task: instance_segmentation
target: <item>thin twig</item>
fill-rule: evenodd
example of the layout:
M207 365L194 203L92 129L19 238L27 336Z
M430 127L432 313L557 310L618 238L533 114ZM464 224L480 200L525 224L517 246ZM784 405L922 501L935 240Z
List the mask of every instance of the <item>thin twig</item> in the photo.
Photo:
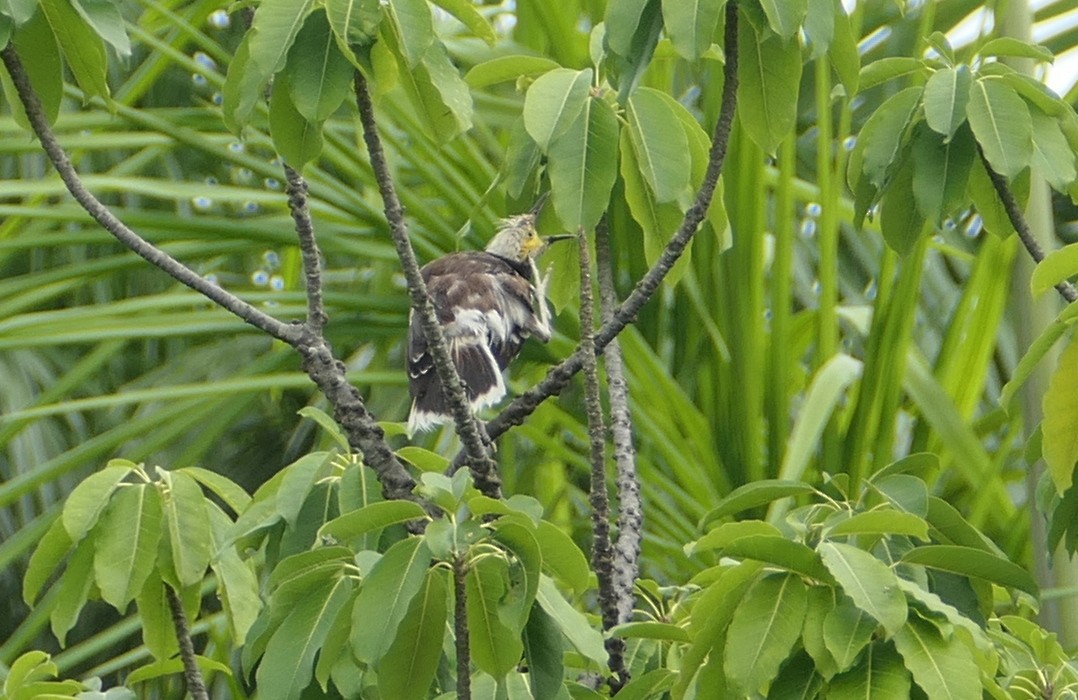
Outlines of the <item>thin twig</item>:
M379 134L367 82L361 72L356 70L354 81L358 108L371 165L385 208L385 213L396 249L405 275L414 313L418 314L422 331L436 368L441 384L478 487L485 495L500 498L500 477L488 448L490 440L471 410L463 386L447 345L432 302L430 298L405 224L403 208L397 195Z
M1004 176L995 171L985 156L983 151L978 144L978 150L983 164L1002 203L1012 225L1018 234L1019 238L1035 263L1041 262L1045 257L1044 251L1028 225L1018 201ZM1067 302L1072 303L1078 300L1078 289L1068 281L1064 280L1053 286Z
M617 608L617 624L630 622L635 603L634 590L639 573L639 559L641 551L643 515L632 434L633 425L629 407L628 388L619 340L615 337L608 345L604 354L610 404L611 428L617 474L616 478L618 499L618 534L613 554L614 585ZM617 302L608 222L604 216L596 229L597 263L603 323L607 323Z
M598 375L597 359L594 349L594 308L589 245L584 229L580 229L578 236L580 255L580 346L583 351L583 370L585 382L585 399L591 458L591 481L589 498L593 525L592 566L598 579L599 601L604 630L609 630L618 623L618 609L614 578L613 558L610 537L610 510L606 479L605 431ZM612 691L616 692L629 681L629 672L625 665L625 642L622 638L607 637L605 643L608 654L608 664L613 676L609 680Z
M164 587L172 616L184 669L184 675L188 691L194 700L208 700L208 695L201 672L197 665L193 642L183 605L178 595L171 586L165 583Z
M461 700L470 700L470 654L469 629L467 615L467 601L466 578L468 568L464 555L460 555L453 561L453 576L455 596L454 621L457 673L457 697Z
M320 335L327 321L322 290L321 256L315 236L313 223L307 203L308 187L306 182L299 173L286 164L284 168L288 185L289 205L300 246L303 262L308 310L306 323L309 330Z
M736 105L738 56L737 51L737 3L732 0L726 3L724 85L720 112L713 136L706 175L694 202L686 213L682 223L664 250L660 258L638 283L628 298L614 310L609 321L605 322L595 336L595 352L601 354L610 341L635 319L638 312L651 298L667 274L687 247L708 210L725 160ZM583 366L583 349L578 349L550 371L546 377L530 390L518 397L485 426L489 437L495 439L512 427L520 424L546 399L560 392Z

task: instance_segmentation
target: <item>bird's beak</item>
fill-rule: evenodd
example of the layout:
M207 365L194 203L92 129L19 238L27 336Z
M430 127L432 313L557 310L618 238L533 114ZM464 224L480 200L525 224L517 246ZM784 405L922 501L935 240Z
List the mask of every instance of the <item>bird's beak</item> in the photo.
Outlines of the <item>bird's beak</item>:
M555 242L566 240L570 240L576 238L575 234L560 234L544 237L543 240L545 244L549 244Z
M540 195L533 206L529 213L532 217L537 218L550 196L550 192L548 191Z

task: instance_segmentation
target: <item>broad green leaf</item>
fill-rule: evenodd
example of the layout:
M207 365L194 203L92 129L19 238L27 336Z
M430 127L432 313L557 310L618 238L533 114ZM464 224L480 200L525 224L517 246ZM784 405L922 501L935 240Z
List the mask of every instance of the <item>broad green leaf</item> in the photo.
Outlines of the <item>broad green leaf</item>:
M142 639L155 660L165 660L178 655L179 649L170 606L166 598L165 584L157 572L151 572L136 600L137 608L141 624Z
M6 14L0 12L0 45L7 46L11 38L15 28L15 22Z
M988 161L997 172L1008 178L1013 178L1029 164L1032 148L1032 121L1028 107L1012 88L998 80L988 79L973 80L970 89L970 97L967 114L972 130Z
M23 579L23 600L29 606L33 606L42 588L59 566L61 562L74 545L73 541L64 526L61 518L57 517L41 539L30 558Z
M280 73L275 81L270 101L269 123L274 146L278 153L289 166L300 172L308 162L316 159L323 149L322 132L322 124L312 122L303 117L292 102L291 91L291 83L286 73Z
M948 65L953 65L957 62L953 46L947 36L942 31L936 31L929 34L926 40L929 46L933 48Z
M422 587L412 600L397 632L397 636L378 665L378 687L382 697L403 700L421 700L425 697L437 670L442 650L442 643L446 633L448 576L446 570L429 569Z
M911 87L903 90L893 96L881 105L865 123L858 138L856 149L862 153L862 171L876 188L883 188L898 165L908 125L913 118L921 99L922 87ZM906 209L912 209L907 201Z
M1030 284L1031 292L1035 297L1041 295L1050 290L1057 284L1078 274L1078 243L1072 243L1061 248L1051 251L1036 266L1031 277Z
M496 44L497 37L491 24L470 0L432 0L433 2L458 20L476 36L492 47Z
M210 565L217 576L218 594L227 619L232 638L237 645L243 645L248 631L254 623L262 609L259 581L253 569L253 562L240 556L235 547L226 543L232 524L227 515L213 502L207 505L211 520L211 527L216 553Z
M21 655L11 663L10 667L5 669L6 674L2 688L5 694L12 694L26 683L54 677L58 674L58 668L56 664L46 652L36 650L32 650Z
M184 661L180 658L158 660L149 664L141 666L130 673L124 680L124 685L128 686L163 676L181 674L185 672ZM217 672L232 675L230 667L220 661L199 655L194 655L195 662L203 674L210 672Z
M982 218L985 230L994 235L1003 238L1013 234L1015 230L988 174L980 158L975 158L971 170L967 193L978 213ZM1024 206L1025 199L1028 194L1028 174L1025 170L1012 184L1012 188L1019 200L1020 205Z
M230 508L237 514L243 512L252 500L245 490L227 477L212 471L198 467L186 467L175 471L188 475L215 494Z
M814 60L821 58L827 53L834 35L836 27L835 6L834 0L808 0L804 26L805 32L808 36L811 50L810 56Z
M945 641L934 625L914 616L894 636L894 643L917 684L929 698L953 700L979 700L982 696L979 671L969 649L955 637Z
M779 473L780 479L795 480L801 478L815 454L819 439L839 402L848 387L861 376L864 363L840 352L832 357L819 369L809 385L803 405L789 438Z
M298 601L269 640L256 675L259 691L259 697L268 700L288 700L299 697L303 690L310 684L315 656L323 645L332 623L351 595L354 583L345 576L334 581L310 589L305 597Z
M776 537L782 537L781 531L775 526L770 523L758 520L745 520L725 523L713 529L698 540L685 546L686 552L690 554L711 549L722 549L734 541L743 537L758 535Z
M68 497L64 505L62 521L71 541L77 543L95 526L102 513L108 505L114 491L118 488L119 484L134 468L134 464L117 462L114 466L109 466L91 475L78 484Z
M1028 571L1004 558L976 548L953 545L927 545L909 550L902 558L902 562L918 564L964 576L981 578L1004 587L1020 589L1034 596L1038 596L1039 588Z
M611 191L617 176L616 160L618 123L612 108L602 100L589 98L570 127L550 144L548 152L548 171L551 183L552 204L566 230L575 231L582 227L587 230L593 229L607 208ZM524 119L527 125L527 111Z
M284 589L301 589L315 579L327 577L327 571L335 573L343 570L345 566L353 563L354 554L349 548L342 546L322 546L283 558L273 569L266 584L266 590L273 594L274 605L284 602L291 593Z
M226 127L237 135L247 123L263 95L272 74L262 70L250 59L250 47L255 33L249 31L240 43L229 63L222 91L222 118Z
M331 537L341 542L347 542L354 538L374 530L379 530L391 525L406 522L414 519L428 517L426 511L417 503L409 501L393 500L373 503L329 521L319 529L319 538Z
M914 168L912 163L907 161L898 170L885 191L881 205L880 224L882 234L889 247L901 254L905 254L912 250L920 238L925 226L925 218L916 206L910 206L910 202L917 200L913 189L914 179Z
M541 521L536 530L535 535L541 551L543 567L560 582L570 587L577 593L583 593L587 587L590 571L586 557L570 536L548 521Z
M868 90L890 80L912 75L922 75L926 70L923 63L918 59L911 57L887 57L869 63L860 69L858 81L858 87L860 91Z
M789 39L797 33L805 17L808 6L807 0L761 0L761 5L767 17L769 25L777 34L785 39Z
M325 11L334 35L350 50L352 46L366 46L375 41L382 18L381 3L377 0L325 0Z
M556 69L560 67L558 63L548 58L535 56L521 55L500 56L473 66L464 76L465 81L472 89L478 89L503 82L516 80L521 77L537 77Z
M812 700L818 697L824 679L815 669L811 658L803 650L794 654L783 666L768 690L767 700Z
M911 605L919 606L927 611L941 615L950 623L956 627L960 627L968 633L978 647L982 649L990 649L992 644L984 630L966 614L946 602L936 594L925 589L915 582L899 578L899 585L907 595Z
M678 117L658 91L648 88L639 88L630 97L626 113L631 141L639 168L657 202L662 203L673 201L690 186L690 158L689 143L683 130L668 128L672 124L677 123Z
M95 534L92 533L79 541L68 562L65 572L55 585L59 586L58 601L52 610L50 617L51 630L63 648L66 644L66 634L75 624L82 609L85 604L94 581L93 570L95 542Z
M897 474L905 474L912 473L922 475L927 479L927 475L936 472L940 467L940 459L936 454L928 452L915 452L895 461L870 476L869 481L876 481Z
M549 577L541 576L536 600L544 611L551 617L568 640L580 654L594 662L596 668L606 668L607 656L602 634L590 625L586 617L567 602Z
M752 559L773 564L808 577L827 582L831 580L827 570L821 564L820 558L814 550L799 542L787 538L762 535L752 535L736 539L722 549L724 556Z
M535 535L535 529L530 520L523 516L518 515L500 518L493 525L495 539L515 555L515 560L510 562L510 575L511 585L510 594L499 610L501 621L519 636L528 620L529 613L537 593L542 562L540 546Z
M197 481L186 474L178 472L165 473L164 514L175 572L180 584L185 587L201 582L211 558L211 533L206 502Z
M147 484L123 486L112 499L97 528L97 543L95 555L95 578L103 599L123 614L128 604L138 596L155 565L159 542L162 532L162 508L160 494L155 486Z
M1045 114L1038 109L1032 109L1030 113L1032 120L1032 143L1033 147L1030 164L1053 188L1062 193L1066 193L1068 188L1074 181L1076 176L1075 161L1075 154L1071 149L1059 125L1059 120Z
M506 597L510 593L508 564L504 559L493 557L484 557L472 562L466 575L467 617L472 658L477 667L497 679L501 679L516 666L524 651L519 632L509 628L503 621L499 611Z
M37 13L14 31L11 41L21 59L32 86L40 99L47 120L50 125L55 123L63 96L63 63L57 41L43 13ZM16 120L23 128L30 129L20 100L6 71L0 71L0 78L3 82L4 94Z
M650 671L632 679L629 683L618 692L618 696L624 700L647 700L651 698L664 697L664 692L672 688L677 678L677 674L667 669L659 668Z
M907 617L907 606L904 596L898 587L897 578L894 572L882 562L863 550L843 543L823 542L818 549L824 564L841 586L843 591L860 608L868 613L884 627L888 635L892 635L905 624Z
M855 605L849 597L841 596L836 605L825 617L823 627L824 641L827 648L834 659L840 672L850 669L866 646L870 643L877 626L877 621L864 611Z
M69 0L40 0L40 6L73 75L86 98L99 97L108 103L109 91L106 78L107 68L107 59L103 41L89 24L84 21Z
M251 26L249 48L249 59L259 77L269 78L284 68L289 52L307 17L314 5L314 0L263 0L258 7Z
M921 127L914 136L912 147L913 178L912 187L918 211L928 220L935 222L966 203L966 195L971 171L976 153L975 145L971 132L966 128L960 128L949 141L942 140L938 135Z
M932 529L932 535L935 540L962 546L975 548L990 553L996 553L1000 550L986 537L963 517L954 506L940 498L932 496L928 499L927 508L927 519Z
M644 12L650 0L611 0L607 4L604 18L605 30L604 43L615 53L622 56L627 56L632 53L633 39L637 32Z
M891 535L905 535L928 541L928 523L922 518L911 513L895 510L889 508L858 513L838 523L828 531L828 536L872 534Z
M363 663L373 664L380 660L392 643L413 598L423 586L431 559L430 551L422 539L413 537L402 540L391 546L364 579L353 612L353 621L351 641L356 658Z
M324 475L326 467L331 459L331 454L323 452L316 452L304 456L284 468L279 489L276 494L276 503L278 511L286 522L295 527L302 507L317 480Z
M725 4L725 0L662 0L662 12L665 30L678 54L690 61L696 60L710 47L720 14Z
M792 574L776 574L759 579L747 592L731 618L727 638L738 642L728 644L724 656L724 668L728 682L742 694L750 696L767 686L776 676L780 665L789 655L801 632L807 604L807 591L800 577Z
M710 524L727 516L764 505L781 498L814 493L815 489L806 482L770 479L751 482L735 489L726 496L710 511L701 519L700 528L704 529Z
M981 56L1004 56L1028 58L1038 61L1050 63L1054 61L1054 56L1051 50L1044 46L1009 37L1000 37L989 41L976 52Z
M16 25L21 26L32 19L36 11L37 5L37 0L4 0L0 5L0 13L12 19Z
M423 81L422 85L430 84L430 90L422 89L423 95L431 95L425 99L428 111L441 110L437 113L447 112L436 125L444 131L439 134L441 139L451 138L470 129L472 125L473 105L469 89L441 42L436 42L426 53L417 69L417 76Z
M741 123L752 140L768 154L774 154L776 147L795 125L802 64L799 42L787 41L774 34L761 39L748 21L739 25L739 76L740 82L738 107ZM775 2L776 5L795 5L804 3L787 3Z
M288 77L288 88L295 109L309 122L316 124L325 120L337 110L349 93L354 71L353 66L339 49L325 13L317 9L309 15L296 37L284 69Z
M824 625L828 615L833 611L842 597L840 591L831 586L809 586L807 608L801 635L803 648L812 661L817 673L824 679L830 679L838 673L838 663L828 648L825 640Z
M314 672L315 678L324 691L328 691L330 681L335 669L344 667L355 668L357 662L352 658L351 647L349 640L352 623L352 610L359 590L355 590L337 614L336 618L331 624L316 662ZM340 686L341 692L348 692L347 688ZM336 677L341 678L339 669Z
M71 0L74 7L81 17L93 28L100 38L104 40L112 46L120 57L128 57L131 53L131 45L124 24L124 19L119 10L118 3L113 0Z
M920 516L927 515L929 498L927 487L923 480L908 474L894 474L883 478L876 479L871 485L896 507L902 510Z
M528 675L534 696L544 698L558 698L560 693L564 693L564 638L559 628L552 618L539 606L533 606L531 613L523 634L524 652L528 668Z
M849 17L846 12L841 0L833 0L834 10L834 34L829 47L828 56L833 69L836 73L845 89L848 96L852 97L858 93L860 86L861 57L857 45L857 38L854 34Z
M545 73L532 84L526 93L523 110L524 125L528 133L545 153L553 141L563 135L575 123L586 104L590 102L588 92L592 76L591 69L581 71L559 68Z
M416 68L435 40L432 15L426 0L391 0L385 6L389 13L393 32L398 40L401 52L408 69Z
M837 700L888 700L892 698L906 698L910 696L911 682L910 674L903 665L901 657L889 646L878 643L870 646L863 660L856 667L832 679L827 698Z
M969 67L963 64L955 68L946 68L936 71L925 84L924 93L924 105L926 122L932 129L949 139L966 119L966 106L969 100L970 88L972 77Z
M652 639L662 641L691 642L692 638L685 628L671 623L642 621L640 622L630 622L617 625L608 631L609 635L616 638L631 639Z

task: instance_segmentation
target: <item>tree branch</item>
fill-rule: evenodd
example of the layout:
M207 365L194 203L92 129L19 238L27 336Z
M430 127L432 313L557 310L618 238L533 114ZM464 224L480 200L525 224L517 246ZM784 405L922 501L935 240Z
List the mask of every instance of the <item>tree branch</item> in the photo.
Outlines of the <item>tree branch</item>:
M385 213L407 282L413 313L418 314L423 334L431 353L445 396L449 403L457 431L461 438L478 488L486 495L496 498L500 497L500 479L496 465L490 455L488 447L490 441L472 411L427 290L404 220L404 211L396 192L379 134L367 82L358 69L355 73L355 88L358 108L371 165L385 208Z
M615 336L606 348L605 357L611 418L611 428L617 472L616 478L619 507L618 534L613 554L614 590L616 600L618 625L630 621L635 604L634 589L639 573L643 520L639 478L637 473L632 435L633 426L628 399L628 389L620 343ZM604 216L596 229L597 262L603 323L609 322L613 308L617 305L608 222Z
M182 603L178 595L169 584L164 584L166 596L171 611L184 669L184 675L188 690L194 700L208 700L208 695L200 670L197 665L193 642Z
M300 246L303 261L308 311L306 325L311 332L321 335L328 318L325 312L322 287L321 256L314 233L314 228L308 206L308 189L307 184L300 174L286 164L284 168L288 185L289 205Z
M1031 230L1019 204L1005 177L995 171L978 144L978 151L982 162L1004 207L1010 221L1027 251L1037 264L1045 258L1045 253ZM1067 302L1072 303L1078 300L1078 290L1069 282L1064 280L1053 286Z
M454 586L454 625L457 671L457 697L461 700L470 700L470 654L469 631L467 616L467 591L466 586L467 564L463 555L459 555L453 562L452 570Z
M580 276L580 347L583 352L583 369L585 381L585 398L592 467L589 499L593 524L592 567L598 579L599 601L604 630L609 630L618 623L618 608L615 588L612 549L610 539L610 520L609 499L606 481L605 432L594 340L594 309L589 246L586 233L582 227L578 233ZM608 664L613 676L608 680L614 693L629 681L629 672L625 665L625 643L623 639L607 637L604 642L609 655Z
M738 57L737 28L738 24L737 3L731 0L726 5L724 52L725 57L723 94L719 117L715 127L706 175L694 202L686 213L682 223L664 250L660 258L638 283L628 298L614 310L595 336L595 353L602 353L607 345L630 323L634 321L638 312L652 297L664 278L685 250L707 213L725 160L736 105ZM486 426L489 437L494 440L512 427L520 424L546 399L560 392L583 366L583 349L577 349L574 353L552 369L542 381L512 402Z

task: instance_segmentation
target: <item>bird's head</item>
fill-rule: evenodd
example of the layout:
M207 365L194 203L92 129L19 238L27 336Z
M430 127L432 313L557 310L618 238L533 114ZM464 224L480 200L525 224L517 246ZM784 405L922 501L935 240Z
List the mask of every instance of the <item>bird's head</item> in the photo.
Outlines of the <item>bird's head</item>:
M499 230L486 246L487 252L518 262L537 258L551 242L572 238L571 234L540 237L536 229L536 220L545 198L544 196L530 212L502 220Z

